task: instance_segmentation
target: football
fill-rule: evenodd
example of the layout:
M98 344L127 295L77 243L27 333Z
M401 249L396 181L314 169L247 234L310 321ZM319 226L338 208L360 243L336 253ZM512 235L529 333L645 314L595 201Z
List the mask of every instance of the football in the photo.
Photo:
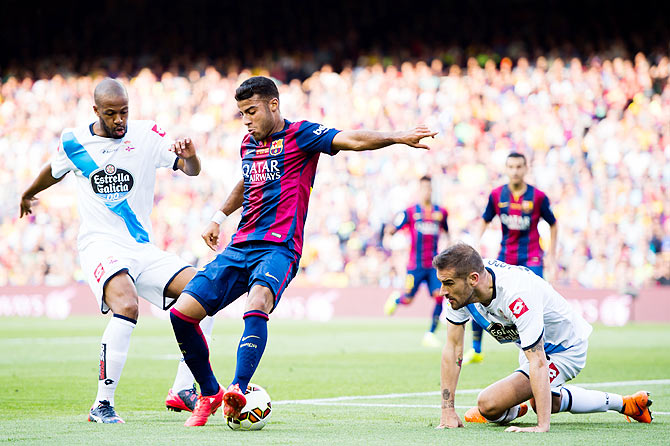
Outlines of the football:
M241 412L239 419L224 416L227 424L232 430L261 430L267 423L271 416L271 402L270 397L266 390L260 386L252 383L249 383L245 392L247 403Z

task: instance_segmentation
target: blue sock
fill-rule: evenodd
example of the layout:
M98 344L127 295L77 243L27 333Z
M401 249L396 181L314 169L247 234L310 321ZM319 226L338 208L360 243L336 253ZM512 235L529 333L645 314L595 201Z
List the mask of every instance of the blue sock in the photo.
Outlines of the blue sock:
M482 340L483 328L473 320L472 323L473 344L473 348L476 353L481 353L481 344Z
M176 338L185 361L199 385L202 396L209 396L214 395L218 392L220 387L212 371L209 359L209 351L208 346L197 320L184 315L174 308L170 310L170 318Z
M260 361L266 345L267 339L267 326L268 316L266 313L256 310L245 312L244 317L245 328L237 350L237 363L235 377L232 384L238 384L243 393L246 389Z
M432 317L432 322L430 332L434 333L439 323L439 318L442 312L443 308L443 304L441 299L438 301L437 299L435 306Z

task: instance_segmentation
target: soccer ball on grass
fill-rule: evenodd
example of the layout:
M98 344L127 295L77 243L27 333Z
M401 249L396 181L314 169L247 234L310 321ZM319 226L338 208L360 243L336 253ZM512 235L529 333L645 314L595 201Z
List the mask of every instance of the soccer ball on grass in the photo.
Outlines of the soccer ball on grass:
M251 383L249 383L245 392L247 403L242 410L239 419L223 416L227 424L232 430L261 430L267 423L271 416L271 401L268 393L261 386Z

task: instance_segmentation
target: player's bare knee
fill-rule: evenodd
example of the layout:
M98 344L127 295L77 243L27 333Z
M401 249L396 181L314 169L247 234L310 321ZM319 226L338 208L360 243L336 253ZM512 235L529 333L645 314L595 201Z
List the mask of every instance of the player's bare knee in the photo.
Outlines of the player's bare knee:
M119 314L137 320L139 313L139 305L137 299L132 299L134 298L130 297L123 300L117 301L114 307L110 307L115 314Z
M488 393L483 391L479 395L477 401L477 405L478 409L483 416L488 419L494 419L499 417L501 411L496 402Z

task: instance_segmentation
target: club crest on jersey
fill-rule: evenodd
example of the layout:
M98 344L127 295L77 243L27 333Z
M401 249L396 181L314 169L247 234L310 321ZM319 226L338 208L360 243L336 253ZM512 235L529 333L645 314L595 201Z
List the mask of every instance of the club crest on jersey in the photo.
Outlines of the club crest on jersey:
M127 194L131 191L134 184L134 179L130 172L119 168L111 164L107 164L104 168L92 173L90 177L91 186L95 194L104 201L112 202L121 200L125 198Z
M509 306L509 308L514 316L518 319L521 316L528 311L528 308L521 298L517 298L516 300L512 302Z
M521 204L522 211L525 213L529 213L532 212L534 203L533 202L533 201L524 200Z
M283 138L273 141L269 151L269 155L274 156L279 155L283 150L283 142L284 142Z

